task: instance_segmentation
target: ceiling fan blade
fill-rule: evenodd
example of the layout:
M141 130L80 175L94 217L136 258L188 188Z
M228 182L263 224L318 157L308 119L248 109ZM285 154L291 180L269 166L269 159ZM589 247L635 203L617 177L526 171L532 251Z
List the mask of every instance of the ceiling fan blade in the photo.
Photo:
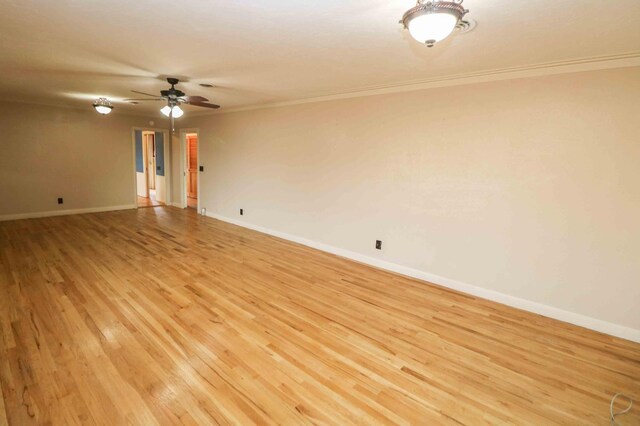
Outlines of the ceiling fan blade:
M133 101L161 101L165 99L161 98L151 99L146 98L142 99L129 98L127 99L123 99L123 101L128 101L126 102Z
M185 96L182 98L186 101L184 102L206 102L210 101L208 99L201 96Z
M190 105L208 108L214 109L218 109L221 107L218 105L202 102L184 102Z
M155 97L159 97L156 93L155 95L153 94L149 94L147 93L134 90L131 90L132 92L148 96Z

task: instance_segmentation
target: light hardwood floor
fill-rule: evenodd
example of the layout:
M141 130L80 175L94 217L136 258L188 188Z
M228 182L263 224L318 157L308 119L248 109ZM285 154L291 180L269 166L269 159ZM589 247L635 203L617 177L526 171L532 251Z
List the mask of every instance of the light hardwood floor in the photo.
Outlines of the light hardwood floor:
M620 390L640 399L640 345L541 317L387 272L175 208L159 208L17 221L0 223L0 424L81 424L217 424L350 424L405 423L424 424L608 424L608 405L612 394ZM620 424L640 424L640 410L635 406L632 414L620 418Z
M188 208L198 209L197 208L198 202L197 198L191 197L187 197L187 204Z
M155 191L150 191L149 197L145 197L137 196L137 205L139 208L144 207L153 207L162 206L165 204L157 200L155 195Z

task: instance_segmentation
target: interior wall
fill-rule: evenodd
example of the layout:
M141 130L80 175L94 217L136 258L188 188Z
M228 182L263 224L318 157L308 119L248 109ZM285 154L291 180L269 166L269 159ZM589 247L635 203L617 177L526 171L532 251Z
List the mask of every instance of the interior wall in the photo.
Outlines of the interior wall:
M172 205L176 207L186 208L186 205L183 205L184 193L184 188L183 181L184 177L182 168L183 168L184 161L181 144L181 134L179 130L177 130L170 135L171 142L170 146L171 152L171 157L173 160L170 165L172 179L170 183L172 196Z
M189 118L183 120L184 127L199 128L201 176L200 205L211 213L314 241L593 318L640 330L640 317L637 304L640 299L640 187L640 68L624 68L459 86ZM384 241L381 252L373 248L376 239Z
M107 208L122 206L135 206L132 132L133 126L148 126L149 118L121 115L115 112L106 116L97 114L90 106L85 110L17 103L0 102L0 128L4 129L0 143L0 218L15 215L80 209ZM64 205L57 204L57 197L64 198Z

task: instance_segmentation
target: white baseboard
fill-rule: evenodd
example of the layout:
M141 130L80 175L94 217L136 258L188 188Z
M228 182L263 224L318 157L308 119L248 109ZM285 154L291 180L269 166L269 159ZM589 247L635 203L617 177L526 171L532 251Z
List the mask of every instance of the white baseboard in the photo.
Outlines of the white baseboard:
M171 205L171 206L183 209L185 208L181 203L173 202L169 204Z
M307 246L379 268L432 283L485 299L562 321L628 340L640 343L640 330L600 320L594 318L491 290L458 281L398 264L378 259L355 252L267 228L213 213L207 212L206 216Z
M78 209L74 209L51 211L37 212L14 214L4 215L0 215L0 221L4 221L24 219L39 218L48 217L69 215L90 213L105 212L112 211L134 209L138 207L134 204L125 205L111 206L88 208Z

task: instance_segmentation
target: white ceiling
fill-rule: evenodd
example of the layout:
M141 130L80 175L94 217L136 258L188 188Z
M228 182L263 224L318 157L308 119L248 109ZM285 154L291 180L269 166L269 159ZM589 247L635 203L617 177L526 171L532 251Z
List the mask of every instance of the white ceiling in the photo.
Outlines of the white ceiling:
M456 35L430 49L413 41L398 23L404 11L415 4L410 0L273 0L268 1L192 0L1 0L0 5L0 89L5 99L87 106L99 95L112 99L120 110L144 112L159 109L156 103L132 105L117 101L133 95L130 88L153 93L168 87L161 76L177 76L190 81L178 86L188 94L204 96L226 108L295 100L429 78L582 58L640 52L640 0L466 0L464 4L478 24L473 32ZM198 87L199 82L216 84L216 89Z

